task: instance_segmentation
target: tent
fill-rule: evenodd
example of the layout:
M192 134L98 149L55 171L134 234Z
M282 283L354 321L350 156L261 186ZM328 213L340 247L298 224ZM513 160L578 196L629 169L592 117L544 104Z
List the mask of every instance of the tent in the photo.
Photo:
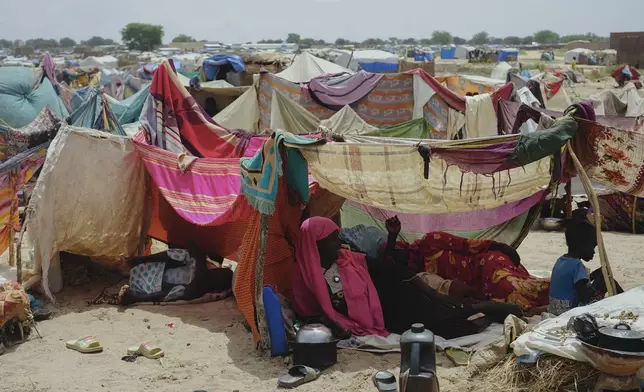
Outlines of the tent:
M107 55L105 56L96 57L94 56L90 56L86 58L79 61L79 65L84 68L100 68L98 69L107 68L114 69L118 67L118 60L115 56Z
M206 78L205 80L210 81L214 80L225 79L226 74L229 72L244 72L246 68L244 61L240 56L233 54L218 54L203 60L202 70Z
M452 46L453 47L445 47L441 48L440 53L440 57L443 59L456 59L456 47Z
M54 114L60 118L65 118L69 114L63 103L56 93L49 79L42 76L41 71L24 67L0 67L0 124L16 128L27 126L41 111L46 106L50 108Z
M319 76L330 74L340 74L344 73L353 74L353 71L323 59L314 56L308 52L303 52L302 54L298 55L290 66L281 72L277 73L276 76L277 76L294 83L305 83Z
M477 48L471 46L467 46L461 45L462 46L457 46L455 49L454 58L459 59L468 59L469 57L469 52L470 52Z
M398 56L381 50L357 50L350 53L346 53L342 54L335 59L335 64L348 68L354 71L361 69L368 72L382 73L385 72L396 72L398 69L398 64L399 60Z
M573 59L576 58L579 64L586 63L589 56L591 56L594 52L588 49L580 48L567 51L564 56L564 63L568 64L572 63Z
M491 76L492 79L503 80L503 81L507 80L507 76L508 72L512 69L512 66L506 62L502 61L497 64L492 71Z
M519 57L519 50L514 48L503 48L498 51L498 61L505 61L503 62L512 61L518 61Z

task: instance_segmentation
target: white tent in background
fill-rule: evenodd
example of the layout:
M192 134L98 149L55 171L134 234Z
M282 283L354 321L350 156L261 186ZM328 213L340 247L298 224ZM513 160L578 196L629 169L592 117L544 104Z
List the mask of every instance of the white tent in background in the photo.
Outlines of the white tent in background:
M576 58L578 62L580 62L579 61L582 55L583 56L587 57L593 54L594 52L588 49L581 48L577 48L566 52L564 56L564 62L567 64L572 63L573 59Z
M492 71L491 76L492 79L501 80L505 81L507 78L507 74L512 68L512 66L506 62L499 62L494 68Z
M455 58L458 59L468 59L468 53L472 51L476 49L476 48L471 46L461 45L462 46L457 46L455 50Z
M99 57L91 56L86 58L79 61L79 65L82 67L90 67L105 68L116 69L118 66L118 60L116 57L109 55Z
M328 74L348 73L353 75L352 71L339 65L317 57L307 52L303 52L302 54L298 55L290 66L281 72L276 74L276 76L295 83L305 83L317 77Z

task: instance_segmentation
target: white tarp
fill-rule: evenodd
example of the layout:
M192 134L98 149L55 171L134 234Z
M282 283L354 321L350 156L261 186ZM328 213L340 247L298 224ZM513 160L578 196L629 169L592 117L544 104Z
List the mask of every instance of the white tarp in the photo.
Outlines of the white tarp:
M494 136L498 135L496 111L495 113L493 102L490 94L481 94L472 97L466 96L466 108L465 112L466 130L467 138L473 138Z
M566 329L569 318L585 313L589 313L595 316L599 326L613 326L619 322L610 317L617 317L622 312L632 312L637 315L644 315L644 303L642 299L644 295L644 285L620 294L586 306L575 308L557 317L544 320L529 332L520 336L512 345L515 355L535 355L538 350L565 358L585 362L590 362L582 348L582 344L572 332L561 333ZM633 330L644 331L644 317L640 317L630 323ZM607 314L608 319L604 318Z
M260 115L257 97L257 89L253 86L240 96L235 101L213 117L215 122L229 129L239 129L254 133L259 133L259 121Z
M630 117L638 117L644 115L644 98L640 94L633 83L628 83L622 88L605 90L589 97L589 99L593 104L597 115L606 115Z
M135 254L141 242L146 192L146 176L144 168L131 139L93 130L68 126L63 126L49 147L47 157L30 200L27 233L35 247L34 274L42 273L42 282L46 295L52 298L49 282L50 275L60 277L60 265L57 259L58 252L65 251L80 255L112 259L117 261Z
M329 118L325 120L320 121L319 127L326 129L332 134L351 135L360 135L377 130L378 128L370 125L360 117L358 115L348 104Z
M109 68L114 69L118 67L118 60L116 57L109 55L99 57L91 56L86 58L79 61L80 67L97 67L101 69L104 68Z
M276 76L294 83L305 83L317 77L328 74L348 73L353 75L353 71L323 59L317 57L307 52L303 52L302 54L298 55L290 66L281 72L276 74Z
M502 80L504 83L507 79L507 74L512 68L512 66L506 62L499 62L493 69L491 74L491 78L497 80Z
M578 48L566 52L564 56L564 63L569 64L574 60L572 59L576 58L578 62L580 58L579 56L582 55L589 56L593 54L594 52L590 50L582 48Z

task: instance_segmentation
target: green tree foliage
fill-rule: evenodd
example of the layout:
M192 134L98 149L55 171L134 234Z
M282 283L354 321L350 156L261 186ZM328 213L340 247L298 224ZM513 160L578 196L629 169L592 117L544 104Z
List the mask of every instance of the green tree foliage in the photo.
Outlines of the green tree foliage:
M597 42L606 41L609 39L606 37L601 37L596 34L592 33L588 33L584 34L579 34L567 35L560 38L560 43L568 43L568 42L581 40L584 41Z
M108 38L108 39L97 36L94 36L89 39L85 41L81 41L81 44L91 47L95 47L105 45L112 45L115 43L114 40Z
M122 40L131 50L151 51L162 44L162 40L164 33L163 26L140 23L130 23L121 30Z
M463 38L459 37L453 37L453 43L457 45L463 45L467 43L467 40Z
M423 38L419 40L419 43L424 46L429 46L433 44L433 42L431 38Z
M362 47L371 48L384 45L386 43L384 40L377 38L368 38L362 42L360 46Z
M491 44L499 45L502 45L504 41L502 38L498 38L492 37L488 39Z
M407 45L416 45L417 43L416 39L412 38L407 38L402 41L402 44Z
M13 42L9 40L4 39L0 39L0 48L10 48L13 46Z
M35 49L49 49L54 48L59 46L58 40L52 39L36 38L38 39L32 39L28 40L25 42L25 46L27 46L31 47Z
M534 40L539 43L542 44L546 44L557 43L559 39L559 34L558 34L553 31L549 30L543 30L536 32L534 35Z
M76 46L77 45L76 41L68 37L67 37L60 39L60 41L59 42L61 47L66 48L72 48Z
M474 35L471 40L471 43L475 45L484 45L489 43L489 38L490 38L488 33L484 31L483 31Z
M503 39L503 44L508 45L519 45L522 43L522 39L520 37L514 36L508 36Z
M299 34L293 33L289 33L286 40L287 43L295 44L299 44L301 40L301 38Z
M532 36L528 36L521 39L521 44L524 45L531 45L534 41L534 37Z
M401 40L396 37L390 37L389 39L389 43L394 46L399 44Z
M184 34L180 34L173 39L172 42L178 43L195 42L197 41L192 37Z
M284 41L281 39L262 39L264 40L260 40L256 43L263 44L280 44Z
M437 30L432 32L431 40L432 38L432 43L438 45L448 45L452 43L453 42L453 38L451 33L447 31L440 31Z
M350 41L346 39L342 38L337 38L335 41L335 45L338 46L345 46L350 44Z

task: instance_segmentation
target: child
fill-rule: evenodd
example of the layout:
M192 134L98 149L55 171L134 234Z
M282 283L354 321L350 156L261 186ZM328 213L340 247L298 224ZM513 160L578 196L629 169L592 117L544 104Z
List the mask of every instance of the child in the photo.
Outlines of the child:
M589 275L581 260L588 261L593 259L597 244L594 226L586 221L573 219L566 228L565 235L568 248L568 252L557 260L553 269L551 277L548 313L559 315L577 306L581 303L589 303L593 295L592 290L588 287Z

